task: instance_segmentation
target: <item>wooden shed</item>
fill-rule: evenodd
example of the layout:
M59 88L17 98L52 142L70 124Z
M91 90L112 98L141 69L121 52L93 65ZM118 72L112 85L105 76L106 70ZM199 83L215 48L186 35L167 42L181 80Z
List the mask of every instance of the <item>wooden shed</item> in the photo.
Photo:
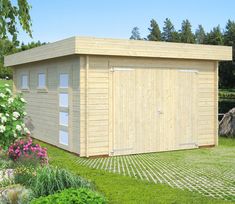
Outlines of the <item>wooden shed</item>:
M5 66L13 67L14 88L15 92L22 92L27 102L28 119L27 123L34 137L85 157L97 155L121 155L195 148L202 146L218 145L218 61L230 61L232 57L232 48L223 46L200 45L176 43L94 38L90 37L73 37L67 39L11 55L5 57Z

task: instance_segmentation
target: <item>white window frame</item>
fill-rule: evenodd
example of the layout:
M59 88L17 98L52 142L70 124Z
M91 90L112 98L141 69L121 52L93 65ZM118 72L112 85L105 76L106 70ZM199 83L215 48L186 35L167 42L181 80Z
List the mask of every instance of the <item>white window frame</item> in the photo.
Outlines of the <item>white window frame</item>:
M59 93L59 107L66 108L70 107L69 106L69 94L64 92L63 93ZM67 103L65 106L63 103L65 99L62 98L62 95L67 95Z
M69 88L69 74L67 73L63 73L59 74L59 88ZM64 79L66 79L67 80L65 84L67 84L65 86L61 85L63 84L62 81ZM66 76L68 78L63 78Z
M38 73L38 89L46 89L47 85L47 82L46 73L42 72L40 73ZM44 84L41 84L40 80L40 76L44 76Z
M21 89L25 90L28 89L29 89L29 75L27 74L22 74L21 77ZM25 80L26 84L24 87L24 80L23 82L25 76L26 78L26 82Z
M69 135L68 131L62 130L60 130L59 133L59 142L60 144L68 146L69 140ZM62 136L64 136L61 134L66 133L67 134L67 138L63 138Z
M59 114L59 120L60 118L59 122L61 126L63 126L68 127L69 123L69 119L68 112L66 111L60 111Z

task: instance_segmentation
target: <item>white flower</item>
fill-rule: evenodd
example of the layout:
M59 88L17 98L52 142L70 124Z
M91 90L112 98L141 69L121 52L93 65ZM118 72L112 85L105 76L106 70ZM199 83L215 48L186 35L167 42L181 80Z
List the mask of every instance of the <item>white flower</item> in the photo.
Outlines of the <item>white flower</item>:
M26 100L24 98L20 98L20 100L24 103L26 103Z
M23 128L19 125L16 125L16 130L21 131L22 129Z
M1 93L0 92L0 97L3 98L5 97L5 94Z
M6 129L6 127L2 125L0 125L0 133L3 133Z
M4 83L5 87L9 87L9 84L5 84Z
M5 91L11 94L12 93L10 89L8 88L4 89L7 90Z
M9 104L13 103L14 99L13 98L9 98L8 100L8 104Z
M8 113L4 114L7 116L5 117L9 117L9 114Z
M24 131L26 134L30 134L30 130L29 132L28 127L27 129L25 126Z
M12 117L12 120L16 121L17 119L14 117Z
M20 115L18 112L13 112L13 117L17 119Z
M17 135L15 132L13 135L16 139Z
M1 116L1 122L4 123L8 120L7 119L4 115L2 118Z

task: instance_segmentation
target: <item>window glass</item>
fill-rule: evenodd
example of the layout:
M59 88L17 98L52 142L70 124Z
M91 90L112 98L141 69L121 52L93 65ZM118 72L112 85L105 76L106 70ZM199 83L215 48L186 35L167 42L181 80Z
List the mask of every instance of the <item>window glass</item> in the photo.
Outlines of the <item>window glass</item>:
M60 130L59 133L59 143L64 145L68 145L68 132L66 131Z
M66 112L60 112L60 116L59 114L60 120L60 125L67 126L68 126L68 113Z
M69 75L67 74L60 74L60 88L68 88L69 84Z
M59 96L59 106L62 107L68 107L68 94L66 93L60 93Z
M27 89L28 87L28 75L22 75L21 78L21 88L23 89Z
M38 73L38 88L45 88L46 86L46 75L44 73L40 73L39 75Z

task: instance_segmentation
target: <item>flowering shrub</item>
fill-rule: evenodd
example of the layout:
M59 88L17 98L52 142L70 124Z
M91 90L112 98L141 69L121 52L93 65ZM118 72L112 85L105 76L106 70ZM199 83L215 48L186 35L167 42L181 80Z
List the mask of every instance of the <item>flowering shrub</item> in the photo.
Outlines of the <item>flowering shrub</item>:
M3 150L7 150L10 145L17 139L20 137L30 134L29 130L25 127L24 120L24 118L26 114L24 106L25 106L26 102L20 95L13 96L12 92L9 88L9 84L8 86L6 83L4 87L0 87L0 146Z
M17 141L9 147L8 152L8 154L9 158L15 161L21 161L21 163L29 163L33 165L34 166L38 164L43 165L48 163L47 150L46 148L42 148L39 144L35 144L33 143L31 138L30 138L27 140L21 139Z

